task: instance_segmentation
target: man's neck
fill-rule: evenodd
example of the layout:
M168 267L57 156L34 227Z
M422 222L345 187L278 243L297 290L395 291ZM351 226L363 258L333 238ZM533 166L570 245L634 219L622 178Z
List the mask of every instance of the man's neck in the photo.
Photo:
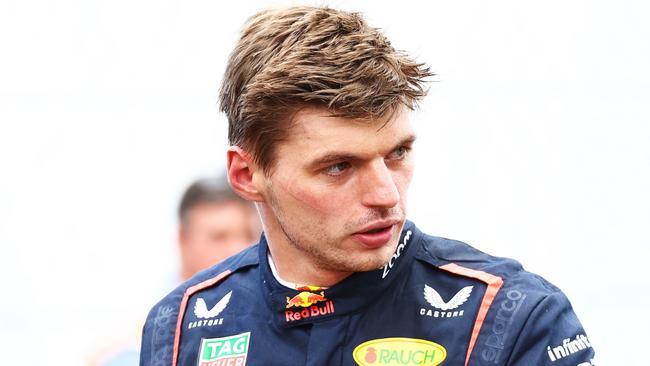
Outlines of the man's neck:
M331 287L349 276L352 272L329 271L321 268L315 263L302 251L289 245L283 245L267 236L267 241L269 249L278 277L284 281L298 286L305 285L310 285L322 287Z
M276 275L286 282L290 283L308 285L323 287L331 287L349 276L353 272L347 272L335 271L324 269L312 258L310 254L298 248L290 243L273 212L269 207L260 202L257 206L260 216L265 237L268 245L269 251L276 269Z

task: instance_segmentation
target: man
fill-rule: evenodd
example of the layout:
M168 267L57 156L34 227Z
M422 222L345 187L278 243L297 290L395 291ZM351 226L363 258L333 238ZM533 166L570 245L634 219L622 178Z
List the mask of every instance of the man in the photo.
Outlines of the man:
M179 244L181 264L181 279L185 281L198 272L209 267L246 248L258 240L260 232L260 224L254 206L233 193L225 179L208 178L196 181L187 188L183 195L178 209L179 223Z
M176 289L152 309L144 329L141 365L499 365L592 365L593 350L565 295L545 280L524 270L513 260L491 257L463 243L425 235L406 219L406 196L413 169L410 153L415 139L407 113L425 93L423 84L430 71L394 49L379 31L368 26L360 16L327 8L297 7L259 13L248 21L228 64L221 92L221 105L229 120L228 178L236 193L257 205L265 232L258 245L217 265Z

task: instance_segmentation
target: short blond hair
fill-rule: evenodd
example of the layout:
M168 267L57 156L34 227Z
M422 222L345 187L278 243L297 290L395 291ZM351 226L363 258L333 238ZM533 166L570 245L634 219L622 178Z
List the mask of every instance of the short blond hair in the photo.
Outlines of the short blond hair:
M333 115L350 118L373 120L388 116L402 106L414 109L419 99L426 95L425 78L433 75L425 65L412 60L403 52L395 50L389 41L378 29L370 27L360 14L319 7L300 6L283 9L262 11L248 20L243 29L238 43L230 56L220 92L221 110L227 115L229 123L229 142L251 153L255 162L268 172L275 161L274 150L277 143L286 139L293 114L303 107L323 107L329 109Z

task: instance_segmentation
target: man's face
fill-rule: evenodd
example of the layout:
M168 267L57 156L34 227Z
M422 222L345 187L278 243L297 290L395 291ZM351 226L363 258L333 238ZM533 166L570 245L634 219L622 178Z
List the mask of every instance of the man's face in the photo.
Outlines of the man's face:
M191 208L187 213L180 230L180 245L183 264L183 277L189 277L199 271L209 267L244 249L256 241L259 234L259 221L254 210L246 204L234 201L227 201L215 203L203 203Z
M279 144L276 151L276 163L270 176L261 176L265 204L272 214L266 216L272 223L266 227L278 227L288 244L296 248L318 268L329 271L354 272L374 270L385 264L395 250L405 218L407 188L412 176L411 148L415 137L406 112L396 113L391 120L368 122L328 116L329 112L323 109L305 109L296 114L288 140Z

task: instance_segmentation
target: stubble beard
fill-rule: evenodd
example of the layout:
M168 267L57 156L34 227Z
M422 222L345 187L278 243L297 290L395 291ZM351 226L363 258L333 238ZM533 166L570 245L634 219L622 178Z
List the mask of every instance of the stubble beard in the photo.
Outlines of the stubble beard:
M316 222L302 222L297 225L290 225L281 206L272 191L269 190L269 203L278 224L289 244L306 255L317 268L327 271L344 272L363 272L375 270L383 267L391 257L396 248L399 238L399 234L383 247L368 252L364 255L357 255L342 247L341 243L346 237L334 238L327 234L324 229L312 231L320 225ZM403 223L403 214L401 208L396 207L389 209L380 209L368 211L366 215L356 223L349 223L342 228L341 233L352 233L356 229L376 220L399 217ZM398 231L402 229L400 227L394 230ZM301 226L308 229L300 229ZM300 234L307 233L307 235Z

